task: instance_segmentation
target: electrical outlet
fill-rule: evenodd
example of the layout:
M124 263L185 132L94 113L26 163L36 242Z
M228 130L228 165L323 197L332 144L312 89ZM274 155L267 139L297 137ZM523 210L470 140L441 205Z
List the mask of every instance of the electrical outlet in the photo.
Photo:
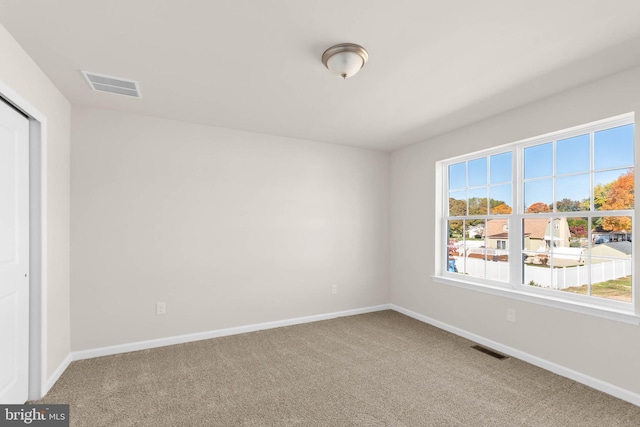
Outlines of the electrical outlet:
M516 322L516 310L511 308L510 308L508 309L507 310L507 320L510 322Z
M335 295L336 293L337 295L337 285L332 285L331 292L331 293Z
M166 313L166 304L163 302L159 302L157 303L156 304L156 315L165 315Z

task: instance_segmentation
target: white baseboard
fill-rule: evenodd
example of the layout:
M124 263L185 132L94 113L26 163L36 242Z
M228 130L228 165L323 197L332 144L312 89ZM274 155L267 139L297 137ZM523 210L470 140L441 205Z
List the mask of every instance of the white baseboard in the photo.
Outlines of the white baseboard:
M136 342L69 353L48 380L43 394L47 393L67 368L72 361L123 353L215 338L306 323L385 310L390 309L491 348L593 388L631 403L640 406L640 395L612 384L519 350L510 347L467 331L417 313L394 304L381 305L343 311L282 320L197 333Z
M189 334L135 342L111 346L72 352L71 356L73 361L142 350L178 344L203 340L251 332L324 320L391 309L389 304L380 305L330 313L294 318L276 321L229 328Z
M73 354L69 353L48 379L46 384L46 388L42 393L42 397L44 397L58 380L64 372L68 367L72 361L72 355Z
M573 380L636 405L640 407L640 394L635 393L617 386L582 373L508 346L499 343L475 334L439 321L417 313L391 303L388 308L423 322L486 346L559 375Z

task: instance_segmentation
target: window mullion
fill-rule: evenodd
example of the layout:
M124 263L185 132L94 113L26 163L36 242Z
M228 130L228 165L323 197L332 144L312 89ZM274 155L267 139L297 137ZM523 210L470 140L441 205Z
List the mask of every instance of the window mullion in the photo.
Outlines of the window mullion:
M515 289L520 288L523 281L522 272L522 260L523 238L521 212L522 214L524 201L523 194L523 149L520 147L514 147L512 157L512 177L514 184L512 190L514 204L509 226L509 236L512 243L509 250L510 268L510 281L511 287Z

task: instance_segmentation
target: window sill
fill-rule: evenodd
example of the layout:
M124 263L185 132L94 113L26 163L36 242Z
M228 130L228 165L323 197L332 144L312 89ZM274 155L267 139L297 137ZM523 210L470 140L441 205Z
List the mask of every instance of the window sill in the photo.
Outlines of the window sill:
M640 325L640 315L634 313L632 309L628 310L621 310L589 304L566 300L546 295L533 294L515 289L505 288L461 280L440 276L432 276L433 280L438 283L460 287L466 289L490 294L522 301L560 309L628 324L636 325Z

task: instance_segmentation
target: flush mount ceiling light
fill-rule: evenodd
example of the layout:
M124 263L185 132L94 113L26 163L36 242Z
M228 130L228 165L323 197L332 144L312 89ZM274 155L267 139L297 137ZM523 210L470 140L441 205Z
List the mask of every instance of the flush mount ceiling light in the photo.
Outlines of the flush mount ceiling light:
M356 74L366 63L368 59L368 53L366 49L356 44L348 43L342 43L329 48L322 54L322 62L331 72L340 76L344 79L348 78Z

